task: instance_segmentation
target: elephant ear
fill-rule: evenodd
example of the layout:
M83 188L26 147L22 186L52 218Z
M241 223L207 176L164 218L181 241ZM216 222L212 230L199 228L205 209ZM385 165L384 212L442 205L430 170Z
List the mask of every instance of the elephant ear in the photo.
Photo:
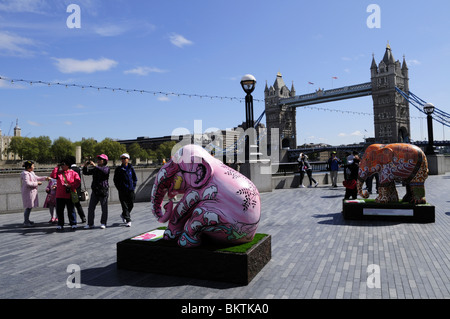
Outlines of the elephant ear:
M394 154L393 150L389 147L382 147L384 148L380 148L376 153L376 162L381 165L384 165L388 163L392 162Z
M195 188L200 188L204 186L210 179L213 173L213 168L211 164L213 160L212 156L202 148L195 145L189 145L185 146L181 152L182 155L177 158L176 160L180 168L188 185Z

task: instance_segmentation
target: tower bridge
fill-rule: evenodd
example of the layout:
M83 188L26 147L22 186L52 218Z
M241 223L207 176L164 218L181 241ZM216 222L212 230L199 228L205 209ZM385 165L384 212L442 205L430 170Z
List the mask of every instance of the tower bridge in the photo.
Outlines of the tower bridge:
M404 56L402 63L394 58L390 45L388 43L383 59L377 64L373 55L370 71L371 77L369 82L327 90L319 90L313 93L301 95L297 95L293 83L291 89L286 86L280 72L278 72L275 82L270 88L266 83L265 92L265 103L266 125L268 129L268 141L271 141L271 128L278 128L280 133L279 144L284 148L294 149L297 147L296 108L311 105L367 96L372 96L374 119L375 142L385 144L401 142L410 142L410 119L409 102L397 92L396 87L405 92L409 92L409 71Z

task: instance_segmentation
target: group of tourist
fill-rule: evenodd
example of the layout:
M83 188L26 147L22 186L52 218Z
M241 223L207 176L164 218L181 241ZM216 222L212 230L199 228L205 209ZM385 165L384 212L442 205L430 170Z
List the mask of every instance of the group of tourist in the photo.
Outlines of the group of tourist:
M357 199L357 183L360 159L358 151L355 151L351 154L347 153L343 162L337 157L337 153L333 151L327 163L327 170L330 174L331 183L331 187L337 187L337 179L339 168L344 168L344 180L343 184L346 188L346 192L343 199ZM312 177L312 168L307 155L301 152L297 161L299 163L300 179L300 188L304 188L303 182L305 171L309 179L309 187L318 187L318 182ZM372 178L367 180L367 186L369 193L372 193ZM378 175L374 174L377 184L378 189Z
M35 165L33 161L27 161L23 163L24 170L21 175L22 187L22 197L24 208L24 226L29 227L34 225L30 218L32 208L39 207L38 194L38 187L44 181L49 181L46 189L47 195L43 208L49 208L51 218L49 222L56 225L57 231L63 231L65 222L64 212L67 208L68 223L72 229L77 229L76 208L82 223L88 222L84 228L88 229L94 228L95 212L96 206L100 203L101 209L100 228L104 229L107 225L108 215L109 181L110 169L107 165L108 155L102 154L96 157L97 162L87 161L83 166L82 175L92 175L91 194L89 201L87 221L80 202L81 173L75 163L75 158L71 156L65 158L54 168L50 176L44 177L37 176L34 172ZM120 216L127 227L131 227L131 212L134 206L137 177L134 169L131 163L129 154L125 153L120 156L122 164L114 170L113 182L118 191L119 199L123 211Z

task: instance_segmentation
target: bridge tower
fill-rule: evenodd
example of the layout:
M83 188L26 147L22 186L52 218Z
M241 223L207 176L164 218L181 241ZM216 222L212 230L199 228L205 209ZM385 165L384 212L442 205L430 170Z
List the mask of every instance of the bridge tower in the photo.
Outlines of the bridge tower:
M284 98L294 97L296 93L293 82L290 91L284 82L284 81L280 72L278 72L274 84L269 88L266 81L265 94L265 106L268 144L271 142L271 128L279 128L279 145L283 148L295 149L297 147L296 134L296 108L284 105L279 101Z
M410 116L409 103L396 91L395 87L397 87L405 92L409 92L409 78L408 69L404 56L402 64L394 59L390 45L388 44L382 60L377 67L374 56L372 60L371 71L372 92L374 116L375 142L385 144L403 142L410 143Z

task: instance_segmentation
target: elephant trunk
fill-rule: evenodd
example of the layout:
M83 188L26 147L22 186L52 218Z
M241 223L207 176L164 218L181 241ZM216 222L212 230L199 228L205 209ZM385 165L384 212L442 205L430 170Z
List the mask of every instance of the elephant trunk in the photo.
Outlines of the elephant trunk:
M165 197L172 185L172 182L175 172L173 163L169 163L161 168L157 176L152 190L151 201L152 212L159 222L163 223L167 222L170 218L172 213L172 209L166 209L172 207L165 206L166 210L164 213L162 207L162 203Z
M369 195L367 191L365 191L363 192L362 188L365 181L361 179L358 179L357 183L357 187L358 195L365 199L369 198Z

